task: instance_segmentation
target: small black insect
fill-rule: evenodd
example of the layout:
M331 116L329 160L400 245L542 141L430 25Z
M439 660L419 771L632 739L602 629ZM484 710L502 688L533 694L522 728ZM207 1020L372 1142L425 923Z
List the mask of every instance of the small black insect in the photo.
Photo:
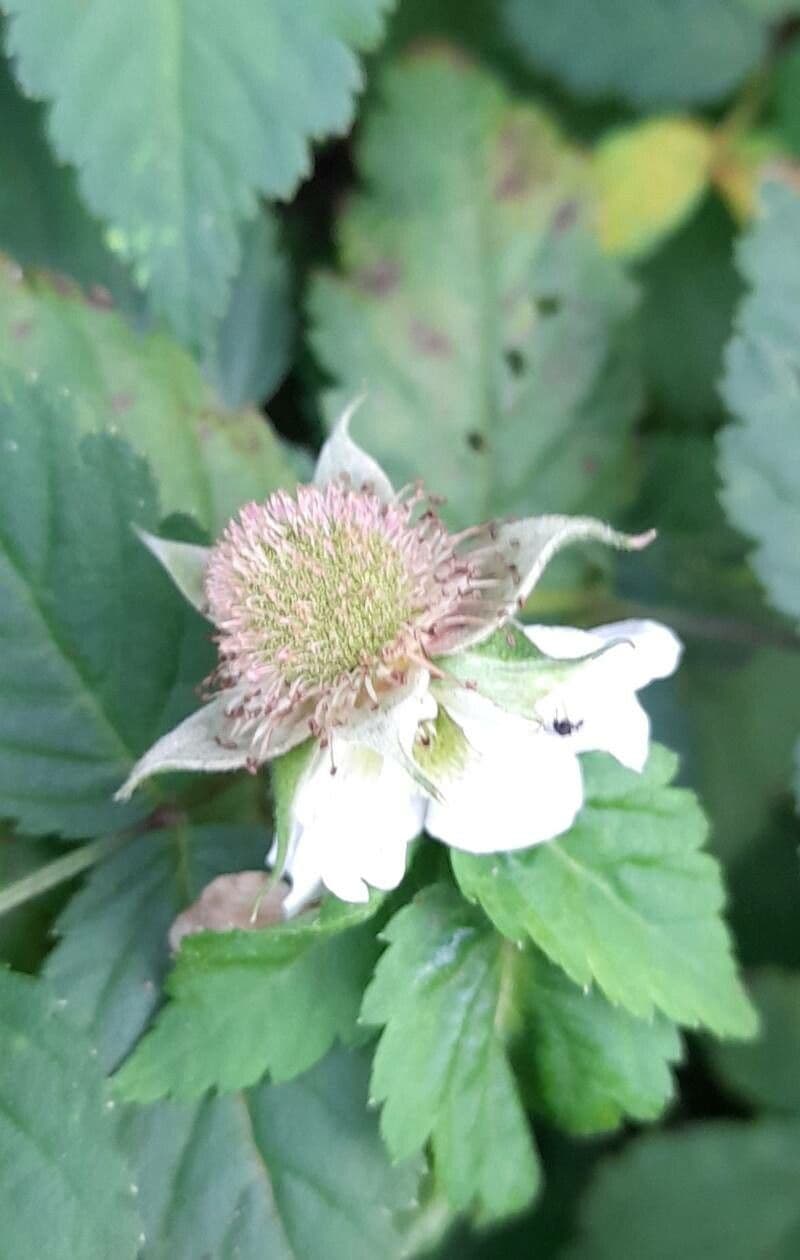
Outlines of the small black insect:
M553 721L552 725L552 729L554 733L560 736L568 736L580 730L583 725L583 721L572 722L567 718L556 717Z

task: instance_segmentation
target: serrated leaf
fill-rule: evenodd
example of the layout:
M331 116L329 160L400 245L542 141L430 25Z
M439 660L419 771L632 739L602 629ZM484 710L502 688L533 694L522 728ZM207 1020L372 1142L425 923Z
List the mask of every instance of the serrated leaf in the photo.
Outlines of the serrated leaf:
M120 305L133 307L136 303L134 287L121 261L106 249L101 225L91 217L80 200L73 171L58 165L46 143L44 108L26 100L15 84L6 58L0 59L0 247L21 264L41 266L70 276L94 292L98 301L111 294Z
M361 998L373 965L376 951L372 926L364 921L376 912L379 898L366 905L326 904L315 919L302 919L254 932L205 933L185 939L165 989L172 998L145 1039L115 1077L118 1094L127 1101L149 1102L167 1095L177 1099L193 1099L213 1087L223 1092L248 1087L269 1072L273 1081L288 1080L306 1070L326 1054L336 1039L352 1039Z
M703 124L682 117L664 117L643 121L607 134L594 151L591 170L598 197L598 230L602 245L610 253L630 258L646 256L670 233L689 217L706 191L714 151L712 133Z
M5 372L0 377L0 632L4 646L0 667L0 814L17 819L24 830L82 836L125 825L150 810L163 791L155 786L126 807L111 799L139 754L194 706L193 688L208 668L210 653L202 620L185 605L133 532L133 522L154 529L159 516L154 486L146 466L125 444L105 434L78 441L70 403Z
M207 371L225 404L231 408L261 403L275 392L289 368L296 329L296 320L293 308L293 281L289 260L275 215L262 209L244 231L240 266L232 285L225 315L214 333L213 343L206 360Z
M458 881L468 898L478 901L501 932L517 941L529 937L581 987L595 981L611 1001L622 1005L638 1018L650 1018L657 1009L676 1022L692 1027L704 1025L719 1035L747 1036L755 1030L755 1018L737 977L729 936L721 917L724 895L717 862L701 850L708 825L692 793L668 786L676 770L676 758L656 746L641 777L600 754L583 758L587 802L572 829L564 837L529 849L480 857L454 852L450 855Z
M504 1041L512 996L509 986L510 948L446 885L436 885L423 891L391 920L383 935L389 944L363 1001L362 1021L384 1028L375 1057L371 1088L372 1097L384 1102L381 1128L392 1156L405 1159L432 1139L437 1175L454 1210L476 1209L480 1219L487 1220L519 1210L532 1200L538 1185L538 1163L507 1056Z
M107 1109L105 1086L99 1067L92 1059L88 1042L59 1015L53 993L39 981L0 969L0 1202L3 1208L0 1253L4 1260L18 1260L22 1257L46 1257L50 1260L136 1260L140 1228L130 1187L130 1177L115 1142L112 1119Z
M83 888L74 896L54 926L61 939L46 961L45 972L71 1020L87 1031L103 1065L109 1072L131 1051L159 1001L162 982L169 963L168 931L175 917L196 898L207 883L222 873L263 866L268 841L261 827L197 826L181 820L169 829L143 833L93 871Z
M132 11L111 0L97 0L88 9L82 0L11 0L7 43L26 93L52 103L48 129L58 154L77 167L84 200L96 216L112 224L115 249L130 259L151 294L155 309L169 319L182 341L194 345L207 341L214 319L223 313L229 284L239 264L238 228L256 213L257 196L288 197L310 169L309 141L348 128L362 77L353 49L366 49L378 40L388 0L315 0L300 14L287 0L240 0L234 21L227 21L211 0L149 0ZM109 84L114 86L114 109L106 107Z
M800 1113L800 1074L797 1069L800 1058L800 973L780 970L776 968L765 968L748 974L748 987L760 1017L760 1036L749 1045L724 1045L712 1047L710 1051L714 1063L724 1082L735 1093L754 1105L782 1112Z
M681 1059L681 1040L674 1027L658 1015L650 1021L637 1020L621 1008L612 1006L596 989L580 990L566 975L537 952L528 952L519 970L524 1016L523 1029L516 1042L516 1058L532 1103L564 1129L580 1135L614 1130L627 1116L642 1121L657 1119L673 1095L674 1087L669 1065Z
M361 1055L338 1051L294 1082L276 1086L262 1085L243 1094L204 1101L194 1106L166 1103L125 1111L120 1136L135 1172L147 1243L142 1260L262 1260L395 1260L405 1253L397 1214L411 1207L419 1169L412 1163L391 1167L379 1138L376 1121L366 1110L367 1065Z
M621 1156L604 1162L582 1206L582 1227L577 1242L564 1253L568 1260L616 1260L623 1246L625 1254L648 1260L753 1260L794 1260L800 1251L800 1201L796 1192L800 1170L800 1123L762 1122L752 1123L710 1122L672 1133L644 1137L629 1145Z
M318 275L311 294L312 344L322 364L340 387L328 399L331 419L345 397L368 391L354 426L398 485L423 475L431 488L447 497L445 512L453 523L468 524L494 513L569 512L603 514L625 494L620 468L642 395L630 333L636 294L619 269L575 223L588 190L584 161L568 149L542 111L512 103L495 80L467 63L439 51L403 60L381 80L381 105L369 118L359 145L359 170L369 191L349 204L338 225L341 273Z
M766 26L737 0L634 0L540 0L506 0L507 29L517 49L539 68L553 74L580 95L620 97L638 106L661 106L711 102L730 93L756 65L766 48Z
M736 335L728 347L722 391L725 403L736 419L719 437L719 469L723 481L722 502L732 522L757 545L751 560L773 606L794 618L800 618L800 463L800 286L800 195L787 185L774 182L762 188L762 216L739 248L738 264L752 290L739 309Z
M74 402L76 420L83 431L109 431L123 435L149 462L159 481L163 512L189 513L215 535L244 501L263 498L279 486L292 486L296 479L284 450L263 418L252 412L225 413L191 358L163 335L136 335L117 313L86 299L79 291L60 284L58 290L43 277L23 279L16 265L0 262L0 366L9 366L69 394Z

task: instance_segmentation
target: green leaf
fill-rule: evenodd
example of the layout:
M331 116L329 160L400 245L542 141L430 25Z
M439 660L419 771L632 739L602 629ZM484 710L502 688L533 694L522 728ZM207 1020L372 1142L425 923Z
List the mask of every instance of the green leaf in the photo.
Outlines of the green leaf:
M576 1244L564 1253L568 1260L616 1260L622 1254L644 1260L766 1260L795 1260L800 1250L800 1201L797 1190L800 1167L800 1124L773 1121L756 1123L710 1122L677 1132L644 1137L629 1145L621 1156L605 1161L583 1204L581 1233Z
M359 168L368 193L351 202L338 225L341 274L320 274L311 292L312 344L322 365L340 386L328 399L331 419L344 399L365 388L368 396L353 425L398 485L423 475L431 489L447 497L446 513L454 524L469 524L490 515L540 512L606 514L626 493L621 467L641 397L631 329L636 294L617 266L575 224L587 178L582 158L567 148L543 112L513 104L492 77L441 51L405 59L381 81L381 106L370 115L360 143Z
M592 161L592 175L599 197L599 235L603 247L611 253L626 257L645 257L668 235L690 216L707 189L714 154L712 133L709 128L694 120L675 115L646 120L608 133L595 150Z
M172 1001L116 1077L117 1093L126 1100L148 1102L169 1095L177 1099L194 1099L213 1086L224 1092L252 1085L268 1071L274 1081L287 1080L306 1070L326 1054L336 1038L352 1039L362 995L373 966L375 954L374 933L367 921L381 902L377 898L364 907L328 902L314 920L305 918L253 932L204 933L185 939L166 987Z
M115 1141L112 1119L108 1111L103 1078L85 1039L60 1016L54 996L41 982L0 969L0 1199L3 1223L0 1252L4 1260L39 1257L51 1260L136 1260L140 1230L128 1174Z
M62 938L47 960L44 971L62 1000L68 1016L88 1032L104 1067L111 1071L132 1049L156 1007L169 960L168 931L175 917L219 874L262 866L269 841L258 827L194 826L183 820L168 829L143 833L96 869L56 922L56 931Z
M800 150L800 106L798 102L798 87L800 83L800 48L793 42L786 54L778 61L774 78L774 90L776 121L779 134L796 155Z
M451 887L434 884L392 918L383 935L389 946L379 963L361 1009L364 1023L385 1026L375 1057L371 1088L373 1098L384 1102L381 1128L392 1156L405 1159L432 1138L437 1176L453 1209L475 1208L481 1221L518 1211L530 1202L538 1188L538 1163L506 1053L505 1041L512 1012L511 972L516 951L503 942Z
M307 1074L288 1084L257 1087L243 1094L207 1100L193 1106L165 1103L146 1108L125 1109L120 1134L135 1173L147 1241L145 1260L306 1260L398 1260L403 1251L398 1213L411 1208L419 1170L411 1163L390 1167L372 1115L366 1109L367 1065L361 1055L333 1053Z
M191 514L214 535L241 504L251 498L261 499L280 486L292 486L296 479L283 449L262 417L250 412L225 413L191 358L162 335L136 335L118 314L86 300L80 292L53 286L41 277L23 281L16 266L0 263L0 364L44 380L73 398L78 425L84 431L106 430L123 435L149 462L159 481L163 511Z
M756 65L765 50L765 24L737 0L634 0L539 0L506 0L507 27L519 51L539 68L554 75L576 93L589 96L616 96L640 106L677 105L711 102L729 94Z
M232 408L262 402L274 393L290 366L296 323L293 307L293 282L288 255L285 251L277 219L264 209L244 230L241 264L233 283L226 312L214 336L213 344L206 361L208 373L225 404Z
M388 0L314 0L301 14L284 0L242 0L232 22L209 0L148 0L133 12L111 0L98 0L87 9L82 0L11 0L7 43L25 92L52 104L48 128L58 155L78 168L82 194L92 213L113 225L112 244L133 264L158 313L167 317L184 343L206 343L214 321L224 310L228 288L240 262L239 227L256 213L257 196L288 197L310 169L309 141L348 129L362 76L353 48L368 49L378 41ZM113 110L106 102L113 84Z
M676 770L676 758L656 746L641 777L599 754L583 759L587 802L571 831L552 842L524 850L479 857L453 852L451 856L457 878L466 895L480 904L501 932L517 941L528 936L581 987L596 981L608 998L641 1018L650 1018L657 1009L676 1022L692 1027L704 1025L719 1035L747 1036L755 1030L754 1015L736 975L728 934L720 914L724 898L718 865L709 855L699 851L706 838L706 821L692 793L668 786Z
M658 1015L648 1022L636 1019L604 999L596 990L582 991L560 970L538 953L529 952L520 971L524 990L525 1028L517 1041L516 1058L533 1104L566 1130L582 1135L615 1129L627 1116L642 1121L657 1119L674 1094L669 1064L681 1060L681 1041L674 1027Z
M748 974L748 986L759 1014L761 1027L759 1039L747 1045L724 1045L711 1047L712 1059L724 1082L736 1093L754 1105L784 1112L800 1112L800 1074L797 1067L800 1062L800 973L766 968Z
M800 305L796 299L800 284L800 197L790 186L771 182L762 189L762 215L737 252L740 269L752 290L739 309L737 333L728 348L722 389L724 400L736 419L719 438L719 468L723 482L722 501L732 522L757 544L751 561L774 607L795 618L800 618L800 551L796 545L800 530L800 429Z
M44 108L26 100L15 85L7 60L0 58L0 247L21 264L41 266L70 276L91 290L96 301L109 300L109 294L124 307L136 306L135 289L120 260L107 251L100 224L90 216L80 200L74 173L56 162L45 140Z
M721 373L723 348L729 336L734 308L741 289L732 261L734 231L730 217L716 200L709 198L689 223L674 235L640 270L639 277L643 287L642 330L645 370L650 393L671 427L678 423L697 429L701 424L716 420L721 408L717 385ZM681 480L692 473L692 464L688 459Z
M155 491L146 466L122 442L103 434L78 442L69 398L51 396L5 372L0 377L0 635L0 814L18 819L24 830L82 836L125 825L152 809L162 790L155 786L130 805L115 804L111 799L139 754L197 704L192 690L210 664L203 622L171 588L171 584L133 533L133 522L153 529L159 517Z

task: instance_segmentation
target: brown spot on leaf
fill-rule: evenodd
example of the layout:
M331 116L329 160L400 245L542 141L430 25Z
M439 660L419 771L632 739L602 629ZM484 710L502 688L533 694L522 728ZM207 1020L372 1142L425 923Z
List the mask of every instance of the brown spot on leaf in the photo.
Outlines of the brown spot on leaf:
M93 307L100 309L112 309L114 305L112 294L106 287L99 284L93 284L86 295L88 304Z
M564 201L557 209L553 219L553 227L556 232L566 232L575 225L578 217L579 208L578 203L575 199Z
M112 410L117 414L123 413L131 408L135 402L135 398L134 394L128 391L120 391L111 395L110 402Z
M396 288L400 279L400 269L397 263L388 259L383 259L362 268L356 275L356 283L363 292L376 297L384 297Z
M10 328L12 339L19 341L25 340L31 334L33 327L33 320L20 320L12 323Z
M442 330L436 328L420 320L416 319L411 322L409 333L413 348L423 354L436 357L447 357L453 354L452 343L448 335Z
M499 172L493 186L494 200L501 201L511 200L522 197L530 188L533 173L531 168L530 153L524 142L524 137L518 128L510 123L499 135Z

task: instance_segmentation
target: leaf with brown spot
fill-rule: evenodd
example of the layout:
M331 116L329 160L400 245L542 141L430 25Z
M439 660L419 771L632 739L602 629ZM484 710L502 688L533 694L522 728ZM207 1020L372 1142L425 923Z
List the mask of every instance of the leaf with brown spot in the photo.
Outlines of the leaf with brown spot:
M642 398L632 332L634 293L615 262L602 257L582 225L591 221L586 206L590 191L585 160L565 143L545 113L514 103L487 73L438 49L408 57L387 71L361 139L358 169L366 192L343 209L338 226L340 270L317 275L311 295L312 342L319 361L336 382L325 407L331 419L352 394L366 388L367 398L354 423L354 435L379 459L398 486L422 475L431 489L446 496L449 522L461 526L497 514L569 513L608 516L625 495L628 438Z
M88 302L74 283L36 274L22 279L16 264L0 259L0 365L35 375L53 391L72 397L77 422L84 433L110 429L126 438L148 460L159 481L163 510L190 514L215 534L244 500L264 497L280 486L292 486L296 479L283 447L264 418L252 411L225 412L190 356L161 334L136 334L118 313Z

